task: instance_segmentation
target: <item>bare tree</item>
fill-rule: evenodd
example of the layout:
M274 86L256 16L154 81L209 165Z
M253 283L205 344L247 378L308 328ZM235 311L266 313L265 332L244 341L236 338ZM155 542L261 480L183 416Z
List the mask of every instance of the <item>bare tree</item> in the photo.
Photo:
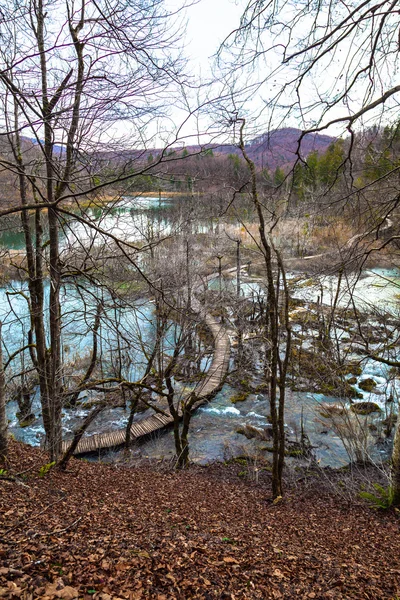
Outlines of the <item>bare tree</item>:
M7 432L8 426L6 414L6 400L5 377L3 363L3 349L2 328L2 324L0 321L0 458L5 456L7 453Z
M237 119L240 123L239 146L250 172L251 184L251 197L257 212L259 236L260 240L259 247L262 253L266 271L267 287L267 304L265 330L266 341L265 376L268 383L273 442L272 494L274 498L282 497L283 493L283 483L282 479L285 453L285 430L284 432L286 377L290 355L291 339L291 328L289 322L289 293L286 278L286 272L279 251L275 246L272 237L272 233L277 221L273 217L268 231L263 205L258 194L256 170L254 163L247 154L244 143L244 135L245 119ZM279 298L283 292L283 301ZM283 353L281 347L283 342Z
M81 197L95 188L125 180L135 174L132 151L119 164L115 161L107 176L104 167L111 157L104 154L104 148L114 153L125 141L117 123L122 123L130 138L143 140L145 125L162 110L164 93L177 81L180 63L170 50L177 43L176 29L170 27L170 15L160 0L145 2L134 0L127 3L58 2L35 1L15 4L12 0L3 6L0 32L2 39L1 97L5 116L1 133L6 142L7 154L1 161L2 167L14 173L18 180L21 216L25 239L31 321L31 328L28 335L32 362L38 374L47 444L52 460L60 456L61 449L62 367L61 344L62 318L60 292L68 272L60 256L60 226L71 213L64 204ZM45 281L48 274L50 283L48 306L45 296ZM32 208L36 212L32 223L29 212ZM49 236L43 233L45 225ZM148 167L138 167L139 172Z
M284 121L300 126L294 167L283 172L282 191L285 186L293 200L289 205L299 210L299 199L306 212L314 211L336 219L345 216L357 231L338 246L331 261L331 270L336 265L340 281L347 270L362 267L370 256L386 251L398 243L395 208L399 205L398 180L398 160L391 160L397 139L398 126L382 128L397 118L400 87L395 79L398 50L398 22L397 5L390 1L379 3L349 3L342 5L326 2L313 6L308 2L255 0L246 4L240 23L225 41L219 52L220 65L234 81L237 92L233 114L238 115L237 105L260 93L259 113L263 114L269 130L278 129ZM330 159L323 166L316 152L305 157L303 145L307 135L325 132L347 136L336 148L332 147ZM400 434L396 431L393 457L393 481L398 490L399 457L398 442ZM323 333L324 339L330 339L335 315L336 297ZM386 355L375 351L374 359L390 364ZM365 355L371 355L364 336ZM240 75L250 78L241 85ZM397 360L392 360L393 366L398 367Z

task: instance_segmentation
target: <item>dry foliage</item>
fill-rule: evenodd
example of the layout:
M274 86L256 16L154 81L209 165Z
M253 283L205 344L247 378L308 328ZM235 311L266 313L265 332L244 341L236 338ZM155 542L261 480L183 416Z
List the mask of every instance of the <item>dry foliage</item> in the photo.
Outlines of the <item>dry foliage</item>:
M286 499L274 504L270 502L269 474L260 470L259 484L237 475L241 465L197 467L178 473L147 466L130 468L73 461L67 474L52 470L44 477L38 477L39 468L48 461L45 454L13 442L7 467L9 473L25 471L24 480L0 480L0 598L90 598L163 599L216 598L245 599L344 598L393 599L400 593L400 557L397 551L400 539L397 514L391 512L379 514L362 505L344 503L339 495L309 484L312 473L308 473L305 485L292 489Z

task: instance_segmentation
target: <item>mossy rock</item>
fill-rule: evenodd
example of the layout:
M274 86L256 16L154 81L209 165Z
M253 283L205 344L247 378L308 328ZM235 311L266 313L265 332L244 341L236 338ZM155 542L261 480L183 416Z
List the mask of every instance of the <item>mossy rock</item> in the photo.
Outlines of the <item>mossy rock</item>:
M249 394L248 392L239 392L230 397L230 401L234 404L238 403L239 402L243 402L248 398Z
M360 402L352 404L351 409L355 414L362 415L367 415L371 414L375 412L381 412L381 408L375 403L374 402L370 402L364 401L366 402Z
M376 386L377 385L376 381L372 378L367 378L359 382L359 387L363 390L367 392L371 392Z
M315 285L315 281L311 278L297 284L297 287L301 288L310 287L314 286Z
M273 447L271 446L264 446L260 447L260 449L261 451L273 453L274 451Z
M362 373L362 368L359 363L355 362L351 362L341 367L341 372L344 376L345 375L351 374L355 376L360 376Z
M350 378L346 381L351 385L355 385L357 382L357 377L354 377L354 376Z
M243 435L248 439L257 439L263 441L267 441L270 437L268 430L260 429L248 424L247 423L244 427L237 428L236 432Z
M19 426L22 428L28 427L32 425L35 422L36 418L34 414L32 413L26 416L21 420L19 422ZM18 417L18 412L17 415Z
M320 415L324 418L328 419L337 416L341 416L345 414L346 412L346 408L342 406L338 406L337 404L323 404L319 407L318 411Z

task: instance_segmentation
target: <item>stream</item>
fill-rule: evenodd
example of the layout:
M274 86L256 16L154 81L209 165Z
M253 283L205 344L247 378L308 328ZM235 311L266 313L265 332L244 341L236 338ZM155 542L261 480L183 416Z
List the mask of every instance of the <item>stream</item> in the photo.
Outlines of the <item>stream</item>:
M248 439L238 431L246 425L268 430L269 401L263 393L250 393L244 401L233 404L231 400L237 391L226 383L222 389L210 403L200 408L193 416L189 440L191 459L202 464L229 459L234 456L267 456L271 441ZM349 462L348 454L339 436L327 426L320 414L321 406L341 404L340 398L307 392L288 391L286 403L286 428L289 439L300 441L300 420L312 446L315 459L322 466L340 467ZM132 240L141 239L143 230L154 227L160 236L170 231L167 208L174 201L149 198L137 198L120 209L107 210L104 216L102 209L88 209L87 214L100 227ZM363 272L354 287L357 305L364 310L383 309L393 317L397 316L400 285L400 274L398 270L374 269ZM64 360L74 364L82 354L89 351L92 339L89 325L94 319L95 307L89 313L72 287L65 286L62 299L63 313L66 318L63 333ZM25 336L29 323L26 301L22 293L26 287L25 282L12 282L5 288L0 288L0 318L3 322L3 333L8 353L15 351ZM375 402L381 409L383 416L388 416L394 407L386 401L391 397L397 398L400 391L400 381L392 378L389 367L371 360L361 362L362 372L357 377L355 389L363 395L363 401ZM21 428L16 417L18 406L16 401L10 401L7 406L10 432L18 439L33 445L40 445L44 433L38 389L33 396L32 411L37 419L29 426ZM127 337L133 337L139 330L150 339L154 334L153 305L149 300L138 300L135 307L120 313L120 325ZM331 306L335 293L337 277L325 277L322 281L306 280L296 286L294 296L303 303L320 301ZM174 452L173 435L171 431L158 433L154 438L132 447L131 456L164 459L172 457ZM128 420L128 410L120 407L104 410L90 426L88 434L124 428ZM376 433L371 442L371 456L376 462L387 457L389 446L381 434L381 416L376 412L366 418ZM79 408L63 410L63 429L66 437L70 437L74 429L88 413L85 403L94 399L95 393L88 392ZM82 243L91 236L86 226L76 222L69 222L64 235L65 244ZM240 292L247 298L264 294L263 282L243 275ZM0 244L17 250L24 246L21 231L3 232L0 236ZM144 362L139 348L127 374L132 378L139 376ZM350 282L346 282L340 294L338 305L344 308L349 302ZM372 392L363 391L358 385L362 380L371 377L377 382ZM215 225L207 219L196 224L195 232L208 231ZM121 459L121 452L110 451L99 456L102 460L112 461ZM103 338L110 347L116 344L115 330L103 332ZM211 289L217 290L220 284L217 279L208 283ZM235 280L224 280L224 286L235 288ZM137 414L136 419L146 418L149 412ZM299 273L290 273L287 278L295 280ZM298 326L294 325L294 333L300 334ZM343 329L342 335L344 345L346 333Z

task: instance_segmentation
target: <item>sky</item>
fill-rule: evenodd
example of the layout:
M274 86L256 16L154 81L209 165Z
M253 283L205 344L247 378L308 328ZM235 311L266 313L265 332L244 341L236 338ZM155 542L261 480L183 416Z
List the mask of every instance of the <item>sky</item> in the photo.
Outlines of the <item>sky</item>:
M272 128L285 126L308 127L319 120L323 103L317 101L339 95L343 82L348 83L359 67L361 60L366 65L372 33L370 27L378 27L370 22L366 23L364 35L359 29L357 38L349 35L334 54L328 54L326 60L321 61L303 87L302 94L302 107L315 104L315 108L303 114L305 120L302 124L298 114L290 111L292 116L280 118L279 111L275 109ZM187 8L186 54L191 58L193 73L205 78L209 72L210 59L221 43L239 24L243 10L248 4L248 0L199 0L196 4ZM368 81L368 77L365 84L360 76L357 86L346 97L346 102L342 102L332 107L323 122L339 118L358 111L363 105L378 97L391 85L389 78L394 72L397 52L394 59L390 59L389 48L375 52L375 58L379 58L379 53L384 54L383 62L377 65L375 86L372 95L365 97ZM257 113L259 107L265 106L263 100L274 97L276 90L292 74L283 70L274 87L272 79L258 94L254 94L252 110ZM360 121L359 126L369 126L383 118L390 122L397 116L390 111L399 109L397 102L385 103L385 112L378 109L369 114L364 122ZM347 134L344 124L338 124L330 127L325 133L332 135ZM281 56L271 54L269 68L273 71L280 63ZM260 127L260 133L267 128L268 117L265 112L256 124ZM315 12L310 12L301 23L304 32L309 17L311 26ZM182 0L166 0L177 8L182 5ZM293 15L280 12L283 21L291 19ZM291 105L293 100L290 96L285 98L287 104ZM323 23L327 14L322 10L320 14ZM389 27L387 42L389 44L391 31ZM389 70L389 75L383 72ZM284 110L281 115L287 114Z
M213 56L227 36L238 27L244 9L248 4L248 0L194 0L195 4L188 7L185 14L187 21L185 40L185 53L190 61L190 70L191 74L198 76L205 80L211 72ZM252 137L267 130L269 127L274 128L276 122L276 127L299 127L299 123L296 117L282 118L277 112L271 125L268 120L268 114L263 111L265 105L263 101L266 96L265 92L254 94L253 98L245 105L248 112L257 115L261 112L261 117L254 120L254 127L250 127L250 118L247 119L247 127L248 135ZM167 6L178 10L182 5L182 0L167 0ZM173 110L177 122L180 122L180 112ZM334 135L340 131L333 131L327 132ZM281 62L277 57L275 67ZM190 131L189 125L186 131Z
M242 0L200 0L197 4L192 6L187 9L187 52L193 63L198 68L205 74L209 64L209 59L215 52L220 44L230 32L237 27L242 13L245 2Z

